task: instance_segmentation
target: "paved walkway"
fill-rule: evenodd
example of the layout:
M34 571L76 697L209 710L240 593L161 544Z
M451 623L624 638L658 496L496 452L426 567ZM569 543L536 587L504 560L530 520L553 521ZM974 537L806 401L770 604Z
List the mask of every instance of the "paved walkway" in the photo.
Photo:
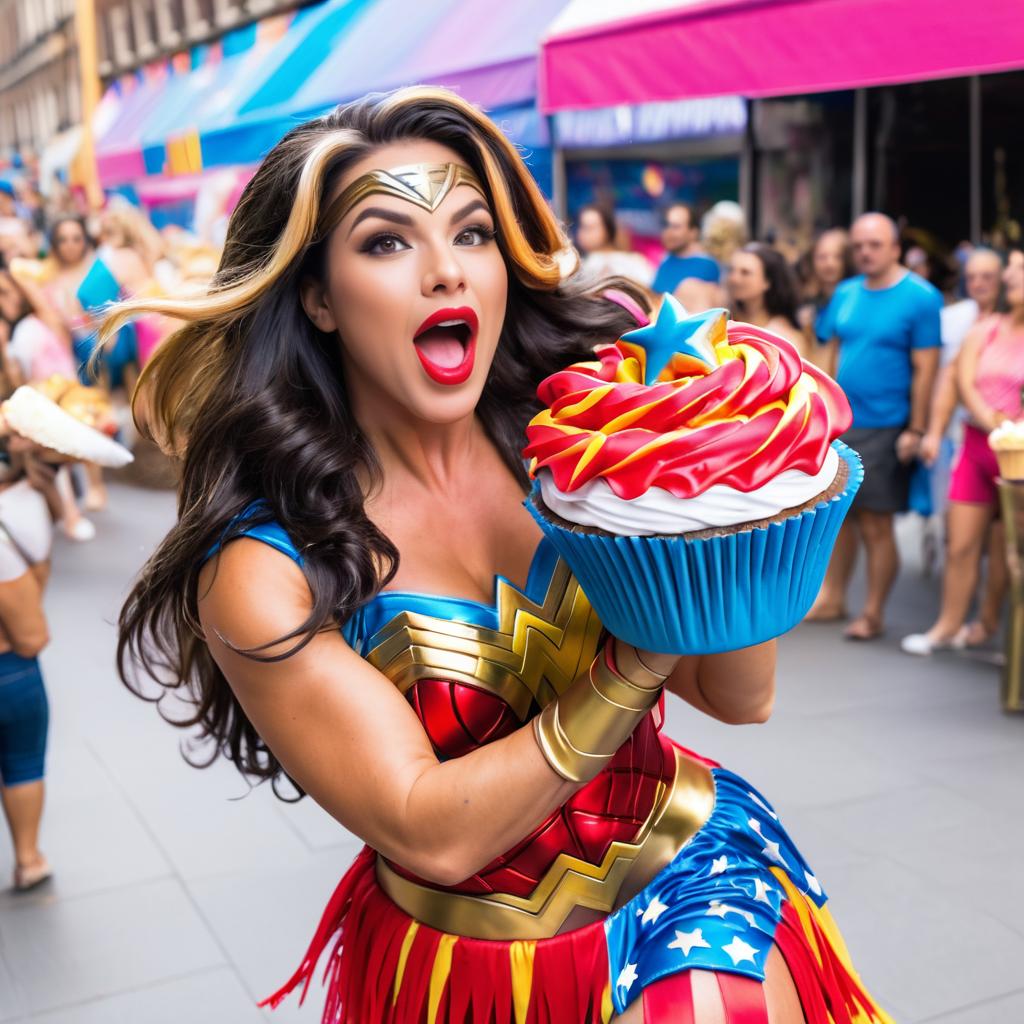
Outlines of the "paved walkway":
M127 693L113 675L114 621L125 586L174 515L169 494L115 489L112 510L97 518L101 538L87 546L60 545L48 607L55 639L43 658L52 704L50 787L43 839L58 874L50 889L24 898L0 892L0 1021L46 1024L246 1024L264 1019L254 1002L285 979L306 946L318 914L359 844L313 805L282 806L266 788L252 791L223 763L202 772L186 767L177 751L181 733L160 721L155 709ZM908 570L897 593L890 636L876 645L842 643L834 626L803 627L782 643L777 712L766 727L720 727L673 701L668 728L673 736L748 776L772 798L826 888L864 978L899 1023L986 1024L1024 1020L1024 814L1024 717L1011 719L998 712L996 670L984 661L957 656L915 661L897 652L898 635L927 623L937 600L935 586ZM289 1002L269 1018L282 1024L319 1019L316 991L302 1012ZM0 877L10 877L10 850L0 840Z

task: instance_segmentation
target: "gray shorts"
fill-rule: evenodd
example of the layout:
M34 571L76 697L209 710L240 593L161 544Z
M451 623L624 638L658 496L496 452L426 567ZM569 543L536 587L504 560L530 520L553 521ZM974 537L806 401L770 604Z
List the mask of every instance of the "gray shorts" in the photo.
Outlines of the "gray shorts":
M912 464L900 462L896 454L896 441L905 428L852 428L839 438L860 455L864 466L864 481L853 502L852 508L881 513L907 512Z

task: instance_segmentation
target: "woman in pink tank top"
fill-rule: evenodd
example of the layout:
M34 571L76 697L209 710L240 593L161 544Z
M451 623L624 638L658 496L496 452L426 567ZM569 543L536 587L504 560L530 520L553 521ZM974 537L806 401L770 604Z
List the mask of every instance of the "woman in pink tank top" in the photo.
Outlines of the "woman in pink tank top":
M1019 420L1024 414L1024 253L1017 251L1010 256L1004 276L1009 313L980 323L966 338L958 360L957 379L960 398L970 417L964 428L964 439L950 482L947 533L947 553L939 618L927 632L905 637L901 645L908 654L927 654L937 649L963 647L967 642L964 623L977 583L985 537L998 508L998 463L988 444L988 434L1006 419Z

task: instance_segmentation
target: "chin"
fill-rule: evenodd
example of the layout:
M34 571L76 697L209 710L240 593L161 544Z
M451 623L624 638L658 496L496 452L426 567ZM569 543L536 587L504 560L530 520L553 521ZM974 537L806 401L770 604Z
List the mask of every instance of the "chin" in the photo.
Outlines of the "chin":
M474 413L481 396L483 384L477 385L469 380L465 385L449 388L442 391L425 384L410 391L404 397L403 403L410 414L419 421L440 426L454 424L470 416Z

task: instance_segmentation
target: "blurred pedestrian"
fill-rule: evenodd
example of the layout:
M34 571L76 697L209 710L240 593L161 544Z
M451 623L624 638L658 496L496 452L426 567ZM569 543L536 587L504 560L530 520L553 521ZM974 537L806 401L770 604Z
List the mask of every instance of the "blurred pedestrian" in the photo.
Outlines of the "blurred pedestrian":
M32 380L44 380L53 376L73 377L75 372L69 339L59 316L46 299L43 290L26 274L16 274L10 270L0 268L0 398L7 398L20 383ZM87 541L95 538L95 526L81 514L76 500L68 466L58 473L56 486L60 496L59 519L63 532L75 541Z
M8 380L7 394L21 382L44 379L54 374L73 375L74 369L69 337L59 316L45 298L43 291L28 275L15 273L15 267L7 268L0 259L0 316L7 333L7 352L17 364L17 369L4 367L4 375Z
M653 278L653 269L645 257L638 253L624 251L616 247L618 229L614 213L610 208L596 204L588 204L580 208L577 218L576 243L583 256L579 272L586 280L594 281L613 276L625 277L648 288Z
M885 605L899 568L892 516L908 508L911 468L927 426L929 407L939 358L941 293L900 264L900 243L895 222L881 213L868 213L854 223L851 234L854 256L860 275L840 284L816 325L820 341L838 346L838 379L852 405L853 426L842 439L862 456L866 476L839 538L821 591L808 617L812 620L833 620L846 616L846 592L861 540L864 544L867 562L867 594L862 611L844 631L848 639L870 640L883 633Z
M49 639L42 598L48 575L52 530L51 512L43 491L51 489L54 471L40 460L34 445L13 435L9 440L9 462L4 465L5 476L0 481L0 796L14 847L15 861L13 889L27 892L51 877L51 867L39 847L39 833L44 801L44 770L49 714L48 702L37 658Z
M719 268L719 278L713 282L692 277L684 279L676 288L674 295L690 313L695 313L723 306L727 302L726 294L719 281L728 268L732 256L747 240L745 218L739 205L731 201L719 201L706 212L701 223L701 237L704 250Z
M913 245L907 249L904 258L904 265L911 271L927 281L931 281L933 270L930 256L924 248L918 245Z
M1004 275L1009 313L981 321L970 333L956 362L957 385L969 418L964 427L963 443L950 481L947 550L941 609L937 620L927 632L904 637L901 648L907 653L925 655L944 648L965 646L970 638L962 630L978 581L980 562L987 530L998 509L998 464L986 438L1004 419L1017 420L1023 418L1022 395L1024 391L1024 252L1013 252ZM991 635L999 627L997 619L979 624Z
M840 282L853 276L855 272L848 232L840 227L823 231L812 248L799 260L798 273L802 283L802 300L797 313L797 322L807 341L806 348L816 363L822 357L815 332L815 322L827 305ZM820 364L833 375L836 367Z
M753 242L734 253L731 259L727 279L728 300L732 319L745 322L769 330L791 342L802 355L806 352L806 340L795 323L798 293L795 275L782 255L771 247L759 242Z
M718 284L722 272L717 262L705 253L700 244L700 229L692 207L685 202L674 202L663 211L661 239L667 254L658 267L651 287L656 294L673 293L684 280L691 279Z

